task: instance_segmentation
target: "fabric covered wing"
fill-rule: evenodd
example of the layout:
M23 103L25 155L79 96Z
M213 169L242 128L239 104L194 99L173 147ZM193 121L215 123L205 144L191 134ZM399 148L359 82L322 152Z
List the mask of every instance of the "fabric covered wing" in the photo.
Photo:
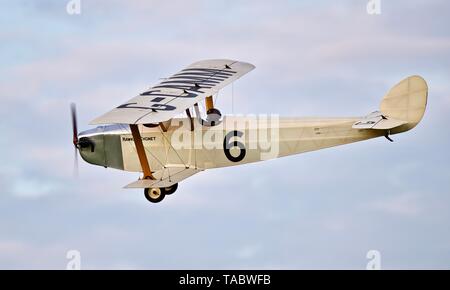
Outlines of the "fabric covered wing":
M383 116L381 112L377 111L375 111L359 120L352 125L352 128L357 129L371 129L384 130L391 129L397 127L398 127L407 123L406 121L397 120L393 118Z
M215 60L204 60L192 64L178 73L166 79L132 99L109 112L91 121L90 124L146 124L163 122L168 120L199 102L209 95L213 95L222 88L234 81L255 68L252 64L232 60L219 59Z
M163 187L169 187L197 173L202 171L202 169L191 167L187 167L180 165L167 165L164 169L157 171L153 174L156 180L145 179L141 179L131 183L125 186L125 188L140 188Z

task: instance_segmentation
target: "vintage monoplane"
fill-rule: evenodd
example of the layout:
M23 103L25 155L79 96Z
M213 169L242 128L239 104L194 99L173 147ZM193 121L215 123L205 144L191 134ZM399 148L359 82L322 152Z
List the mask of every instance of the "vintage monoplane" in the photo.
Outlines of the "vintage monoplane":
M142 177L126 186L126 188L144 188L145 197L152 203L160 202L165 196L176 192L179 182L203 170L237 165L306 152L383 136L392 141L390 135L408 131L417 125L423 117L427 102L428 88L424 79L419 76L410 76L393 87L382 99L380 109L363 117L347 118L294 118L280 117L255 119L255 116L222 116L221 112L215 107L213 97L221 89L255 68L252 64L232 60L216 59L196 62L107 113L93 120L90 125L107 124L78 134L75 108L72 104L73 144L86 162L96 165L134 172L142 172ZM205 100L206 119L203 118L198 104ZM268 148L275 150L268 154Z

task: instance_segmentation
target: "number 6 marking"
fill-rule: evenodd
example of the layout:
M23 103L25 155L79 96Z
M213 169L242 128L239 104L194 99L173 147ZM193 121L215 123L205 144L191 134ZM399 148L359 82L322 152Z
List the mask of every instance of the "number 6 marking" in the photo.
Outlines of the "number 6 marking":
M244 132L233 130L235 131L230 131L225 137L223 143L223 147L225 155L230 161L234 162L238 162L244 159L244 158L246 154L246 150L244 144L238 141L234 141L230 143L230 139L234 137L242 137L243 133ZM234 147L238 147L240 150L239 156L235 157L230 153L230 149Z

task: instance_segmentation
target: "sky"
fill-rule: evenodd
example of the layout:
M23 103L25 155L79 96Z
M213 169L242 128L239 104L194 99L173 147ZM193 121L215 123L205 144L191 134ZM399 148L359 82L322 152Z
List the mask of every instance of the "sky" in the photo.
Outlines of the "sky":
M381 14L367 14L367 0L321 1L107 1L81 0L81 14L67 14L67 1L0 0L0 150L0 269L66 269L68 250L80 252L82 269L365 269L368 262L367 253L373 249L380 253L382 269L450 269L450 132L447 127L450 121L450 2L443 0L381 0ZM382 97L395 83L410 75L419 74L427 80L429 87L428 107L421 123L409 132L393 136L393 144L382 138L248 165L205 171L180 183L177 192L157 205L147 203L141 190L122 189L125 185L138 178L138 174L92 166L80 161L78 179L73 176L73 150L69 110L70 102L77 102L80 130L90 129L89 121L193 62L210 58L229 58L253 63L256 69L235 83L221 92L217 104L224 113L248 114L273 113L282 116L361 116L377 110Z

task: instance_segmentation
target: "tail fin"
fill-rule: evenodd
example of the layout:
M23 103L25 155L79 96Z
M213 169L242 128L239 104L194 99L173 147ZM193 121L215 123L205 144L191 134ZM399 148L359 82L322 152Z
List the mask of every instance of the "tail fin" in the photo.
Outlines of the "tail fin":
M397 84L385 95L381 103L380 108L381 112L385 117L405 121L406 123L393 133L397 133L407 131L415 127L421 120L424 114L426 108L428 92L428 87L426 82L421 76L410 76Z
M426 81L421 76L411 76L396 84L384 97L380 106L380 112L374 112L365 117L354 124L352 128L364 129L389 130L389 134L393 134L407 131L415 127L420 121L424 114L427 102L428 88Z

